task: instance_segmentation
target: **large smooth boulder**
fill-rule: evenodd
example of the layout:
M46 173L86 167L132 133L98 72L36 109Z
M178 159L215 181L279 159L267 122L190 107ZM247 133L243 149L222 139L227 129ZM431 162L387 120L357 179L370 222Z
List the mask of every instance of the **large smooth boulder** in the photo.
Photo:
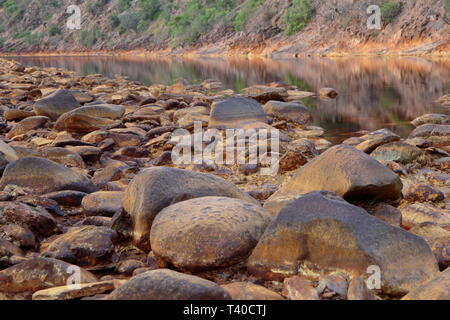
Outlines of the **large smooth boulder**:
M36 194L41 194L63 190L72 190L90 193L96 191L96 188L88 178L79 173L54 162L46 159L35 157L26 157L9 164L6 168L0 182L0 189L2 190L8 185L16 185L30 190Z
M81 106L73 95L68 91L64 89L59 89L53 93L41 99L36 101L34 105L34 112L38 115L46 116L55 121L63 114L77 108Z
M154 167L145 170L139 174L131 181L126 190L123 206L126 212L131 216L134 223L134 227L133 236L135 244L143 250L150 250L150 246L149 235L151 226L156 215L163 209L175 203L182 201L200 197L215 196L221 196L239 199L257 204L259 203L247 194L239 189L233 184L223 179L213 175L166 167Z
M450 269L448 269L443 272L430 281L412 291L407 295L402 298L402 300L450 300Z
M32 293L36 291L53 287L67 285L70 279L77 279L76 272L79 272L81 283L89 283L97 281L96 277L91 273L83 269L59 260L47 258L34 258L0 271L0 292L11 294L28 293Z
M267 123L267 118L263 108L262 108L261 104L254 100L249 98L239 97L233 97L222 101L213 103L211 107L209 126L211 128L240 128L243 124L257 122Z
M348 203L334 194L322 191L323 192L313 192L289 203L268 227L248 260L248 270L252 273L268 279L276 279L311 272L327 273L337 269L345 271L351 276L366 276L369 266L378 266L381 271L381 285L384 293L394 295L405 294L434 277L439 271L436 259L425 240L396 227L391 226L371 216L364 210Z
M45 240L41 243L40 250L42 256L61 260L87 268L101 268L105 266L111 265L114 255L114 245L117 239L117 235L115 231L106 227L88 226L74 227L64 234L55 236Z
M278 101L269 101L263 107L265 112L270 116L275 117L279 119L290 121L297 123L301 125L307 125L311 123L312 117L310 112L307 107L299 103L293 102L287 102L289 103Z
M115 290L105 298L107 300L230 300L229 294L222 288L213 282L191 275L181 273L166 269L150 271L135 276L123 285Z
M170 262L176 267L184 269L203 269L230 266L237 263L248 257L251 251L256 245L270 220L270 214L258 205L237 199L222 197L202 197L177 203L164 209L156 216L151 229L150 239L152 250L155 254Z
M291 179L284 183L282 187L273 195L268 199L264 207L276 215L285 203L298 196L313 191L324 190L333 192L348 200L356 200L360 199L369 200L395 200L401 197L402 183L399 177L379 162L368 155L352 147L343 145L339 145L331 148L298 170Z

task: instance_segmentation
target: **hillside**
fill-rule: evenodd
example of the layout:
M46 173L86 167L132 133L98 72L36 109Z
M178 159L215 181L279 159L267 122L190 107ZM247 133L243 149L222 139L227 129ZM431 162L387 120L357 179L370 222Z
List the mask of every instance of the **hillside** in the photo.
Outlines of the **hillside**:
M335 0L331 1L311 0L174 0L170 1L154 0L0 0L0 51L5 53L46 52L73 52L146 50L150 51L191 52L206 54L235 54L339 55L348 53L375 54L405 54L418 55L425 54L448 55L450 44L450 0L423 0L411 1L389 0ZM379 4L383 17L382 30L368 30L366 23L368 16L366 10L370 4ZM81 30L70 30L65 26L70 16L66 11L67 7L76 3L81 9Z

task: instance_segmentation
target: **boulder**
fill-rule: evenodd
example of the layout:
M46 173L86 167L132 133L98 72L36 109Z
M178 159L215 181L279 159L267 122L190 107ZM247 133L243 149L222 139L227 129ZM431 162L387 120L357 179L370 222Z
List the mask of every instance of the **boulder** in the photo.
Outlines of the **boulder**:
M121 123L107 118L102 118L98 117L90 116L86 114L72 113L68 113L61 116L57 121L55 125L55 128L60 131L64 131L82 133L89 133L98 130L105 130L116 127Z
M154 253L181 269L203 269L223 267L235 264L246 258L257 243L270 220L270 215L258 205L237 199L222 197L202 197L177 203L162 210L156 217L151 228L150 239L151 247Z
M411 229L410 228L410 232L419 236L425 239L429 245L435 255L438 262L442 270L444 270L450 266L450 231L443 228L435 224L431 223L424 223Z
M242 89L242 93L255 100L263 104L269 101L285 101L288 97L288 93L286 88L278 87L270 87L262 85L256 85L251 87Z
M421 184L412 184L403 191L404 199L411 202L437 202L442 201L446 198L443 192L432 187L432 186Z
M131 181L126 190L123 206L126 212L132 217L134 224L134 229L133 236L135 244L142 249L150 251L150 243L149 239L150 229L154 218L161 210L168 206L177 202L194 198L210 196L221 196L239 199L257 204L259 203L247 194L239 189L233 184L213 175L166 167L155 167L144 170Z
M248 282L236 282L220 286L231 296L232 300L285 300L282 296L275 292L262 286L258 285Z
M270 101L265 104L263 108L267 115L283 120L290 121L297 123L301 125L307 125L311 124L312 120L312 116L310 112L307 107L299 103L291 102L289 103L277 101Z
M198 277L177 272L166 269L160 269L146 272L133 277L130 280L107 296L105 300L230 300L230 296L225 290L215 283Z
M18 160L18 157L16 152L10 145L6 143L2 140L0 140L0 154L3 154L4 159L10 162L13 161Z
M302 278L303 277L293 276L295 277L285 278L283 284L283 295L292 300L319 300L318 294L316 290L312 285L310 281Z
M124 196L124 192L116 191L101 191L92 193L83 198L82 202L82 206L85 211L88 215L97 216L107 216L111 217L118 211L122 210L122 203Z
M276 215L286 202L298 196L312 191L323 190L334 192L340 196L348 200L364 199L365 200L395 200L401 197L402 184L399 177L390 170L374 159L366 154L352 147L343 145L339 145L331 148L298 170L291 179L284 183L280 189L268 199L264 207Z
M449 116L444 114L425 114L411 121L411 124L415 126L416 127L418 127L425 124L438 124L442 125L444 124L448 124L448 122Z
M426 203L414 203L414 204L403 206L399 208L401 212L402 216L402 226L407 229L412 228L426 222L434 223L442 227L450 227L450 210L438 208Z
M396 227L391 226L371 216L364 210L348 203L334 194L322 191L323 192L313 192L289 203L268 227L248 260L248 269L250 273L269 279L279 279L298 274L321 273L329 273L337 269L344 271L353 277L367 274L368 267L375 265L381 269L381 283L383 293L396 296L404 294L424 283L437 274L438 266L434 256L425 240Z
M73 95L69 91L61 89L41 99L36 101L34 105L34 112L38 115L46 116L55 121L63 114L77 108L81 106Z
M5 136L9 139L13 138L16 136L23 134L29 133L29 131L34 130L41 128L45 126L49 120L50 119L44 116L33 116L35 117L30 117L22 120L14 126L13 127Z
M355 148L369 154L373 151L378 147L382 145L400 140L400 136L397 135L391 131L387 129L381 129L370 133L359 138L362 141L356 145ZM351 142L350 138L347 142Z
M425 284L417 288L402 298L402 300L450 300L450 269L448 269L437 276Z
M421 150L417 147L403 142L395 142L382 145L375 149L370 155L380 162L385 161L392 161L397 162L403 164L407 164L411 163L417 159L423 154Z
M96 277L91 273L83 269L59 260L47 258L34 258L0 271L0 292L9 294L30 293L57 286L67 285L70 279L74 278L74 273L79 272L79 278L76 276L82 283L91 283L97 281Z
M222 101L213 103L211 107L209 126L211 128L240 128L243 124L257 122L267 123L267 118L263 108L258 102L252 99L241 97L233 97Z
M41 256L45 257L58 259L87 268L99 268L111 265L114 254L114 245L117 239L117 235L115 231L105 227L88 226L70 228L68 232L47 239L41 243L40 250Z
M441 147L450 145L450 125L429 124L425 124L418 127L410 134L409 138L423 138L431 142L433 146L437 147Z
M67 190L72 190L90 193L96 191L96 188L90 180L79 173L54 162L46 159L35 157L26 157L9 164L6 168L0 182L0 189L2 190L8 185L14 185L31 190L34 194L42 194L56 191Z

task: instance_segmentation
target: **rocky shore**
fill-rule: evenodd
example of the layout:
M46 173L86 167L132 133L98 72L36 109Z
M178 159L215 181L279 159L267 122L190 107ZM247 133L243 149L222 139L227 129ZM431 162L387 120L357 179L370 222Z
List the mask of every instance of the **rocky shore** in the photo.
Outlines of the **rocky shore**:
M450 201L450 133L449 116L444 114L426 114L413 121L414 130L404 139L388 129L359 133L337 146L323 138L324 129L312 125L311 113L301 102L301 98L332 99L339 93L329 87L316 93L302 91L283 83L273 83L246 88L240 93L224 89L218 80L206 80L198 86L181 80L172 86L154 85L148 87L121 77L111 79L95 74L82 77L61 69L26 67L14 61L0 59L0 300L18 299L51 300L86 299L104 300L153 299L313 300L450 299ZM278 131L254 142L250 137L233 137L232 153L250 155L245 149L269 144L266 155L277 156L277 175L262 175L260 170L269 167L269 163L216 163L205 157L199 162L175 164L173 154L183 143L179 132L192 133L200 121L204 129L241 129ZM437 100L444 106L450 106L450 94ZM208 147L214 141L205 139L201 146Z

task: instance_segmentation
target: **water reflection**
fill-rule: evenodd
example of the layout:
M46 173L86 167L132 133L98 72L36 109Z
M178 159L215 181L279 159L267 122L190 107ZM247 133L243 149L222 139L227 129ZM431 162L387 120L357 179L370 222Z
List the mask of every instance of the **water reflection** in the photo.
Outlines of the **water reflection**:
M196 83L212 78L221 80L227 88L238 90L256 84L263 84L281 80L307 91L316 91L323 87L332 87L337 89L340 94L336 100L328 101L309 99L304 102L312 109L316 124L327 129L327 137L337 142L347 137L350 133L361 130L374 130L384 127L388 127L405 136L410 132L411 128L408 122L419 115L430 112L449 112L434 102L437 98L450 91L450 59L432 61L419 58L393 58L285 59L275 60L260 58L247 59L243 58L181 58L167 57L161 58L131 57L20 57L16 59L29 66L50 66L73 70L82 75L100 73L109 76L122 75L147 85L158 83L169 84L180 78Z

